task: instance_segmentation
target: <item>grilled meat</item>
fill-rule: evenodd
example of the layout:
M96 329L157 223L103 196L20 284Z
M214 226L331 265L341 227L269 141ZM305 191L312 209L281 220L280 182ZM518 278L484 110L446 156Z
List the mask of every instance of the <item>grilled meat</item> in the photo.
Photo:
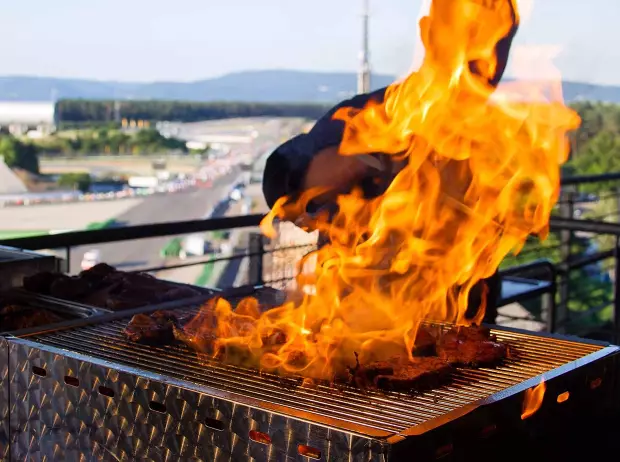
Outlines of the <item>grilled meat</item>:
M196 351L201 353L205 353L210 355L214 353L214 348L217 337L213 331L204 328L175 325L173 328L173 336L175 340L184 344ZM218 353L222 354L223 350Z
M123 331L123 333L130 341L138 343L164 345L174 342L174 335L173 330L178 324L178 320L174 314L166 311L157 311L150 314L138 314L133 317Z
M78 300L89 292L92 287L89 281L86 280L79 277L65 277L63 278L59 278L53 282L50 288L50 295L59 298L71 300Z
M176 326L173 330L173 334L175 339L189 346L195 350L206 353L212 353L216 337L217 320L215 316L214 309L217 301L213 300L201 307L198 314L186 323Z
M488 328L477 326L472 326L468 327L456 327L451 329L442 335L437 345L437 353L440 358L452 364L457 365L478 367L481 366L490 366L498 364L508 356L508 345L497 340L496 336L492 335Z
M79 275L82 278L95 281L100 281L112 274L118 272L115 268L105 263L100 263L87 270L82 271Z
M355 368L350 370L350 382L361 388L376 388L395 391L420 391L439 386L449 380L452 369L450 365L438 357L416 357L411 360L399 358L392 358L386 361L378 361L363 365L358 364Z
M439 358L433 357L419 357L412 360L405 365L394 369L391 374L387 374L377 375L374 380L375 386L380 389L399 391L422 391L438 387L449 381L452 369L450 365Z
M69 278L62 273L46 272L40 272L23 278L23 285L24 289L44 295L50 295L51 287L53 283L59 279Z
M417 332L414 344L413 353L414 356L436 356L436 345L437 339L435 335L428 328L420 327Z
M18 330L42 326L52 324L63 321L62 317L50 311L21 306L19 305L9 304L0 308L0 331L5 332Z
M191 298L201 295L199 291L188 287L178 286L165 281L161 281L146 273L127 273L117 270L111 266L104 263L100 263L87 270L83 271L77 276L72 277L59 273L39 273L24 279L24 288L33 292L52 296L63 299L115 310L121 310L181 299Z
M171 301L179 299L187 299L197 297L201 295L200 292L190 287L173 287L168 290L164 292L159 298L161 302Z

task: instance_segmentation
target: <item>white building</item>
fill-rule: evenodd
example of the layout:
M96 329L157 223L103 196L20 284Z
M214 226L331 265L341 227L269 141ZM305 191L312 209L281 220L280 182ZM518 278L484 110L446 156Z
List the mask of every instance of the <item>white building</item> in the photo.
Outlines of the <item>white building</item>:
M34 137L53 132L56 128L57 122L56 105L52 102L38 102L0 101L0 127L4 128L8 128L9 132L16 135L22 135L31 132Z

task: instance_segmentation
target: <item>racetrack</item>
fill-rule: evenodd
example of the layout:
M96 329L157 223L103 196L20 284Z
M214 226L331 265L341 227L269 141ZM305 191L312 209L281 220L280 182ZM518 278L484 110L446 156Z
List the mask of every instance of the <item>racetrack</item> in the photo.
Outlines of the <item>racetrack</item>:
M39 230L79 230L94 222L102 222L116 217L136 208L144 201L140 198L129 198L125 199L93 202L82 202L59 204L46 204L0 208L0 230L6 231L11 230L26 230L30 231Z
M211 188L205 189L199 189L171 194L157 195L145 198L141 203L115 218L120 226L127 226L154 223L181 221L204 218L226 195L241 173L239 169L233 169L230 173L215 180ZM120 269L127 270L134 270L163 265L164 261L160 256L160 251L172 237L163 237L81 247L76 247L71 250L71 272L79 272L83 254L88 250L95 248L100 250L101 260Z

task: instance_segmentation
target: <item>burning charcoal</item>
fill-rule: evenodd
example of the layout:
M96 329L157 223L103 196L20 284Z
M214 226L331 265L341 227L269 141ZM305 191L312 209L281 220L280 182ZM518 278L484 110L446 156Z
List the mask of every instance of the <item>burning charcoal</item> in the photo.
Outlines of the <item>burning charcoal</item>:
M141 314L134 315L129 323L123 331L124 334L130 341L138 343L164 345L172 343L175 338L172 330L177 326L178 321L175 315L171 313L163 311L157 311L149 315Z
M24 277L23 282L23 287L28 291L34 292L39 294L46 295L50 294L51 287L54 282L59 279L67 278L69 277L60 273L46 272L41 272L33 275Z
M479 366L489 366L498 364L508 356L508 346L504 343L497 341L496 337L490 333L489 329L482 327L472 326L466 327L454 328L444 334L440 339L437 346L438 356L451 364L476 367Z

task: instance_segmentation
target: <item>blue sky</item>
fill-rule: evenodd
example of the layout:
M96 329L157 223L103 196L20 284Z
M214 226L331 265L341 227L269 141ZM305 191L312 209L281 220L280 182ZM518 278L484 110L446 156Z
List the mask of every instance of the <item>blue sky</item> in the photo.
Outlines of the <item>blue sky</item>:
M279 68L330 71L335 70L356 71L360 38L360 0L9 0L3 6L0 21L0 75L38 75L66 77L146 81L159 80L194 80L242 70ZM565 79L620 85L620 28L617 23L620 13L620 0L535 0L531 15L519 32L517 45L560 45L563 51L556 62ZM371 57L374 71L400 75L409 68L417 35L416 26L422 0L370 0L373 14L371 21Z

